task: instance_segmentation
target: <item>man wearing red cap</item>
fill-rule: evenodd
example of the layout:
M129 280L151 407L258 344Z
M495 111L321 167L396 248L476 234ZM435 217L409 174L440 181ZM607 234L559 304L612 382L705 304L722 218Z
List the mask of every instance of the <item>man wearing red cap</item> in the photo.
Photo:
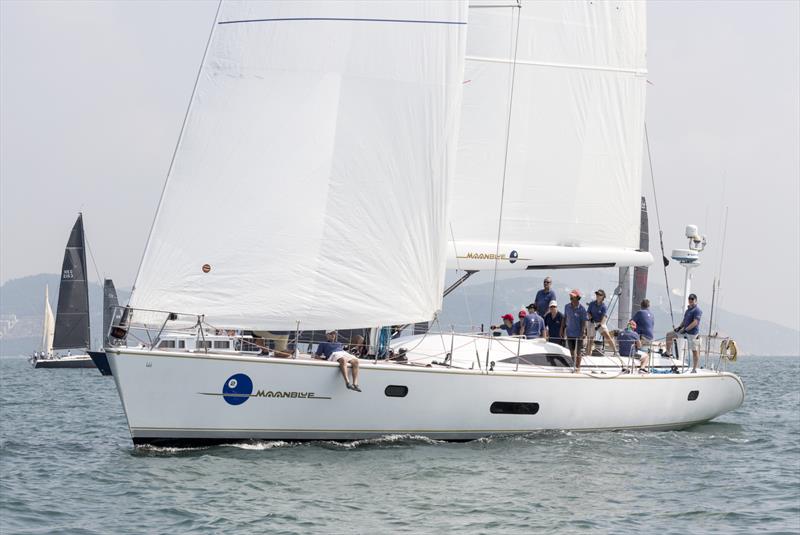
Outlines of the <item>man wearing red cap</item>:
M579 290L573 289L569 294L570 302L565 306L564 313L565 320L562 328L564 332L561 338L567 340L567 346L575 360L576 371L580 372L581 355L583 348L583 340L586 334L587 312L585 308L580 304L581 295Z
M505 331L506 335L513 336L514 332L513 328L514 324L514 318L512 314L506 314L501 317L503 321L503 325L491 325L490 328L492 330L499 330Z

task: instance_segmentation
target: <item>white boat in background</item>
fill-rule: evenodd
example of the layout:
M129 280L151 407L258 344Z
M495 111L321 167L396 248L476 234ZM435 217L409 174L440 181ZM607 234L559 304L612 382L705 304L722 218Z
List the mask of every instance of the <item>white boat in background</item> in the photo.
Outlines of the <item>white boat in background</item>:
M79 214L70 234L65 250L62 267L57 310L54 318L49 302L49 289L46 287L42 347L40 352L34 353L30 360L35 368L91 368L95 367L89 355L84 353L90 346L90 329L88 287L86 272L85 241L82 214ZM78 351L73 355L72 350Z
M588 356L578 374L566 349L542 341L482 335L427 333L390 341L390 358L361 360L361 394L345 388L335 363L315 359L295 346L294 358L275 358L203 346L200 351L161 345L177 332L196 339L218 329L295 333L333 329L376 328L432 321L441 306L446 264L469 273L478 270L640 266L653 262L649 252L638 250L645 79L645 7L643 3L481 2L469 9L467 2L328 2L320 0L301 3L221 3L128 308L118 309L110 333L129 344L105 347L135 444L183 445L257 439L346 440L407 433L450 441L541 430L679 429L712 419L741 405L745 390L740 378L717 367L691 374L679 373L678 362L653 356L648 373L639 373L636 360ZM372 354L383 350L373 338Z

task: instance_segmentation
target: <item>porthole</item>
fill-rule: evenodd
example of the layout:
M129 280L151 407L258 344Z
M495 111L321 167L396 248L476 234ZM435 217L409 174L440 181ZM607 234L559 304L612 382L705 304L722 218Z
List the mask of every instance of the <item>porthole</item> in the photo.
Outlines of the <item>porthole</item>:
M385 395L388 397L405 397L408 393L408 387L401 385L390 385L385 388Z
M688 401L693 401L697 399L699 395L699 391L697 390L693 390L692 392L691 390L688 396Z
M530 415L535 415L539 410L539 403L523 402L502 402L498 401L491 404L490 408L490 412L494 414L507 414Z

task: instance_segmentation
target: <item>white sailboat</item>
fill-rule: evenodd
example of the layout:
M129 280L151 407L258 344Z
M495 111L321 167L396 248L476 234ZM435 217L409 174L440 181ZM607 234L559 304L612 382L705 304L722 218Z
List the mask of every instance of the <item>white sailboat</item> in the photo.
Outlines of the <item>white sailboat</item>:
M40 347L40 351L36 357L47 358L53 354L53 344L55 325L55 319L49 300L49 285L46 285L45 290L44 311L43 316L42 339Z
M296 3L226 2L220 5L181 136L128 307L115 318L111 332L132 340L135 329L156 329L150 348L105 347L134 443L184 444L256 439L357 439L392 434L411 434L449 440L467 440L498 433L524 433L545 429L676 429L707 421L741 405L745 387L737 376L713 369L691 374L626 374L633 362L586 359L582 373L575 373L566 349L543 341L432 333L392 341L398 360L361 361L361 394L345 388L335 364L298 351L289 359L204 350L182 351L158 347L162 333L228 329L284 332L388 326L430 321L441 307L445 265L465 270L644 265L652 261L648 252L638 251L642 128L644 116L644 5L640 3L481 2L470 9L466 2L317 2Z

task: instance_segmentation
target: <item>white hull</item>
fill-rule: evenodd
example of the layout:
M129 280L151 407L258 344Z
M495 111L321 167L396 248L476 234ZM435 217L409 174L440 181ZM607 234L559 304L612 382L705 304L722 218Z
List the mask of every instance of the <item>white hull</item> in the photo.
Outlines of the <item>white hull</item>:
M729 373L700 371L696 374L612 375L605 377L589 373L574 374L567 371L482 371L441 367L421 367L361 361L361 394L345 388L336 364L324 361L275 359L259 357L164 352L119 348L106 349L134 442L178 445L256 439L318 440L323 439L352 440L391 434L407 434L447 440L469 440L489 435L521 433L542 430L678 429L710 420L741 405L746 391L739 377ZM537 414L495 414L489 410L494 402L538 403ZM246 375L253 383L249 394L240 375L236 384L243 394L226 397L239 404L229 404L222 390L236 374ZM385 392L388 385L407 386L406 397L388 397ZM696 400L688 400L692 391L698 391Z

